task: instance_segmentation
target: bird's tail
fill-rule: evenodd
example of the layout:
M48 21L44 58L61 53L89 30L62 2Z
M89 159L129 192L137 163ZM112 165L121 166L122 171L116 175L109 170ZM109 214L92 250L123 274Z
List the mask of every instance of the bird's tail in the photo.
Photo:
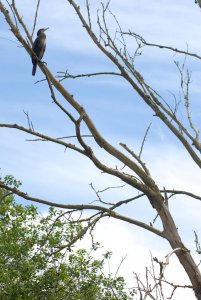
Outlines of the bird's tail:
M33 76L35 76L37 64L35 64L37 63L33 64L32 75Z

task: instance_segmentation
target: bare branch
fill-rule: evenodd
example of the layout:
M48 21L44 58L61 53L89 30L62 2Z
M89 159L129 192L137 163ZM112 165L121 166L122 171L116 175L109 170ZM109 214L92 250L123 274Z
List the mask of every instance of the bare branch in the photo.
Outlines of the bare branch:
M136 154L135 153L134 151L130 150L128 146L126 144L122 143L120 143L121 146L136 159L141 166L143 168L147 175L150 175L149 171L146 166L144 162L141 162L143 161L139 158L141 157Z
M15 3L15 0L12 0L12 6L14 13L16 16L18 21L24 30L26 34L26 36L27 36L30 43L32 46L32 39L31 35L30 35L28 30L26 26L22 20L22 17L20 17L18 10Z
M178 62L174 62L177 67L179 71L180 75L180 82L183 95L185 103L185 107L186 107L188 121L191 128L195 133L195 139L199 144L199 131L193 123L190 110L190 106L189 91L189 86L191 82L191 74L187 68L186 73L185 77L184 75L184 69L186 61L186 58L185 58L181 68Z
M40 2L40 0L38 0L38 1L35 14L34 23L31 36L32 38L35 30L37 19L38 13Z
M102 193L111 189L117 189L125 187L125 185L120 185L122 186L110 186L101 190L98 191L98 193Z
M56 139L46 135L40 133L24 127L17 124L0 124L0 127L9 128L17 129L21 131L27 132L27 133L32 135L37 136L45 140L53 142L57 144L63 145L65 147L76 151L82 154L84 154L84 151L81 149L72 144L64 142L64 141Z
M86 0L86 4L88 19L90 29L92 27L91 24L91 18L90 9L89 0Z
M32 197L16 188L12 188L0 181L0 188L7 190L27 200L28 200L46 205L65 209L89 210L97 210L100 212L105 213L104 217L108 216L117 219L136 225L147 230L160 236L164 238L164 236L163 232L157 229L142 222L136 220L117 213L110 209L106 208L102 206L86 204L66 204L54 202L49 201L38 198Z
M194 53L190 53L190 52L185 50L181 50L177 48L172 47L158 44L154 43L150 43L146 41L143 37L135 33L130 31L128 32L121 32L123 31L119 32L124 35L128 35L135 38L140 41L143 45L147 46L156 47L162 49L166 49L174 52L175 53L183 54L189 56L199 59L201 59L201 56L198 55Z
M23 109L23 111L27 118L29 128L31 131L35 131L34 130L33 124L29 116L29 113L24 111Z
M201 248L197 233L194 231L195 239L196 250L198 254L201 254Z
M107 75L122 76L122 74L121 73L113 72L99 72L83 74L73 75L68 73L68 71L64 72L57 72L58 74L62 74L64 75L60 75L56 77L61 78L60 81L60 82L64 80L65 79L73 79L87 77L92 77L102 75Z
M76 121L74 117L59 103L56 98L55 95L51 82L46 72L44 72L46 77L46 79L48 83L49 88L51 93L51 96L55 104L65 113L74 124L76 124Z
M15 22L15 25L18 29L18 25L15 13L12 6L8 1L9 0L6 0L6 1L10 8L12 12Z
M141 157L142 153L146 139L149 131L151 127L152 123L150 123L145 133L142 143L139 155L139 160Z
M168 199L169 199L174 196L177 195L185 195L196 199L201 201L201 196L196 195L190 192L179 190L175 190L165 189L165 193L167 194L168 193L173 194L169 196ZM161 190L161 192L164 192L164 190Z
M176 120L174 121L180 123L171 112L164 108L160 102L156 97L151 91L150 87L144 82L144 80L138 71L136 71L133 67L125 58L120 52L117 48L116 45L112 44L113 49L116 55L120 57L141 85L145 87L142 90L133 80L126 71L123 65L119 61L111 52L107 51L105 47L100 43L94 33L89 27L80 11L79 6L72 0L67 1L72 5L76 12L82 24L86 30L93 41L102 52L115 64L120 71L122 75L131 85L134 89L147 104L147 105L151 107L156 114L168 127L182 143L198 166L201 167L201 160L188 142L180 132L171 122L167 117L166 113L172 117L170 118ZM192 140L196 148L201 152L201 148L200 144L196 142L196 141L192 136ZM165 111L165 113L159 109L161 108ZM184 131L188 133L188 138L190 135L186 130ZM145 88L147 90L148 94L144 90ZM107 28L106 33L107 35Z
M73 138L77 138L77 136L75 135L69 135L71 136L57 137L56 139L60 140ZM48 141L45 139L26 139L26 141ZM91 135L83 134L82 137L90 137L90 138L94 136Z
M95 193L98 199L99 200L95 200L98 201L103 204L108 205L113 205L113 203L103 201L100 196L99 193L101 193L101 191L97 191L94 187L92 183L90 183L90 185L92 189Z
M144 196L146 195L144 194L140 194L134 197L119 201L110 208L112 210L113 210L118 207L124 204L127 204L131 202Z
M67 244L56 247L59 248L51 254L54 255L59 252L60 252L65 249L71 249L69 248L77 242L77 241L82 239L83 237L87 232L93 224L94 223L96 219L92 222L89 222L87 226L81 229L79 233L68 243ZM98 219L101 217L97 218Z

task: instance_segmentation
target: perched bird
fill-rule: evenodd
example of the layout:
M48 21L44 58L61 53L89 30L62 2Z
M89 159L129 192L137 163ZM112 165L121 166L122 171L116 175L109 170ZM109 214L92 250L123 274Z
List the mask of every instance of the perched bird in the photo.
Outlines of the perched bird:
M42 58L44 54L46 47L46 36L45 31L50 27L46 28L39 29L37 33L37 37L35 41L34 42L32 49L36 55L32 54L32 62L33 64L32 75L35 76L37 64Z

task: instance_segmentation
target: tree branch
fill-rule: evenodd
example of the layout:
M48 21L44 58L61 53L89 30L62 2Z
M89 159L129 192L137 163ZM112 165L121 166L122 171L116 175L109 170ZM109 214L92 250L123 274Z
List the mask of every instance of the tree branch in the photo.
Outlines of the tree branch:
M69 73L68 72L69 71L64 72L56 72L59 74L64 74L62 75L57 76L57 78L61 78L60 81L60 82L64 80L65 79L73 79L87 77L92 77L102 75L107 75L122 76L122 74L121 73L113 72L99 72L83 74L73 75Z
M189 51L181 50L177 48L172 47L164 45L162 45L154 43L150 43L146 41L143 37L135 33L130 31L128 32L121 32L123 31L119 32L124 35L128 35L135 38L140 41L143 45L147 46L156 47L162 49L166 49L174 52L175 53L183 54L186 55L199 59L201 59L201 56L198 55L194 53L190 53Z
M33 37L33 35L35 30L36 24L38 13L40 2L40 0L38 0L38 1L35 14L34 23L31 35L32 39Z
M83 150L79 148L72 144L64 142L64 141L54 138L51 137L38 132L34 131L31 129L26 128L17 124L0 124L0 128L10 128L19 130L35 136L37 136L44 140L53 142L57 144L59 144L65 147L76 151L82 154L85 154Z
M131 224L133 224L145 229L160 236L161 237L165 237L162 231L159 230L142 222L136 220L117 213L110 209L106 208L102 206L86 204L67 204L52 202L38 198L32 197L16 188L12 188L0 181L0 188L5 189L27 200L46 205L65 209L87 210L96 210L106 214L104 215L107 216L112 217L116 219L122 220Z

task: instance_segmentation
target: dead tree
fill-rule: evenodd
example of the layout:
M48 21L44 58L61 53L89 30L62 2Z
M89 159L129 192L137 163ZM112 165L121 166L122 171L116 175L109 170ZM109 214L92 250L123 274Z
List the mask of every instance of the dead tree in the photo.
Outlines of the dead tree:
M60 73L59 78L54 76L45 64L39 62L38 65L45 77L53 101L59 110L63 112L68 120L74 125L74 135L77 140L76 144L70 143L63 139L48 136L34 130L30 121L28 127L24 127L19 124L0 124L2 128L16 129L34 136L38 140L49 141L60 145L66 149L70 149L91 160L96 167L103 172L118 178L125 184L140 192L136 197L115 203L105 203L99 198L99 205L81 203L80 205L51 202L43 199L35 198L20 190L0 182L0 187L29 200L48 205L62 208L73 212L82 211L89 211L93 213L87 218L80 218L79 222L83 221L86 225L80 234L78 238L93 228L99 220L109 216L143 228L167 240L188 276L197 299L201 299L201 274L189 250L182 241L168 206L168 197L177 194L185 194L193 198L198 196L185 191L167 190L160 190L141 156L141 150L139 155L124 143L120 143L121 150L115 147L102 136L87 112L81 105L62 84L64 79L88 76L109 75L117 76L127 81L133 90L151 109L157 118L159 118L184 147L196 165L201 166L201 146L199 136L199 131L193 122L190 112L188 89L190 81L190 75L184 81L180 66L183 93L188 119L188 126L184 125L177 115L177 107L172 108L145 80L142 75L135 67L135 59L141 48L145 46L163 48L200 59L199 55L167 46L149 43L136 33L129 31L123 32L115 15L110 11L109 4L103 5L97 17L99 31L98 35L93 29L89 2L86 1L86 18L75 0L68 0L66 4L72 7L91 40L98 48L112 63L118 71L114 72L97 73L72 75L67 72ZM14 0L10 1L0 1L0 11L12 32L27 53L30 57L33 53L31 45L33 33L36 23L39 1L32 33L28 29L22 18ZM160 230L154 226L116 212L116 209L140 197L146 197L162 222L163 229ZM125 168L110 167L98 158L94 147L97 146L123 164ZM107 12L113 17L117 25L117 29L113 37L110 33L106 19ZM133 38L137 45L135 53L131 55L127 49L126 36ZM57 99L55 91L60 94L71 107L71 112ZM90 144L83 132L83 123L88 130L87 135L91 137ZM91 146L91 139L94 146Z

